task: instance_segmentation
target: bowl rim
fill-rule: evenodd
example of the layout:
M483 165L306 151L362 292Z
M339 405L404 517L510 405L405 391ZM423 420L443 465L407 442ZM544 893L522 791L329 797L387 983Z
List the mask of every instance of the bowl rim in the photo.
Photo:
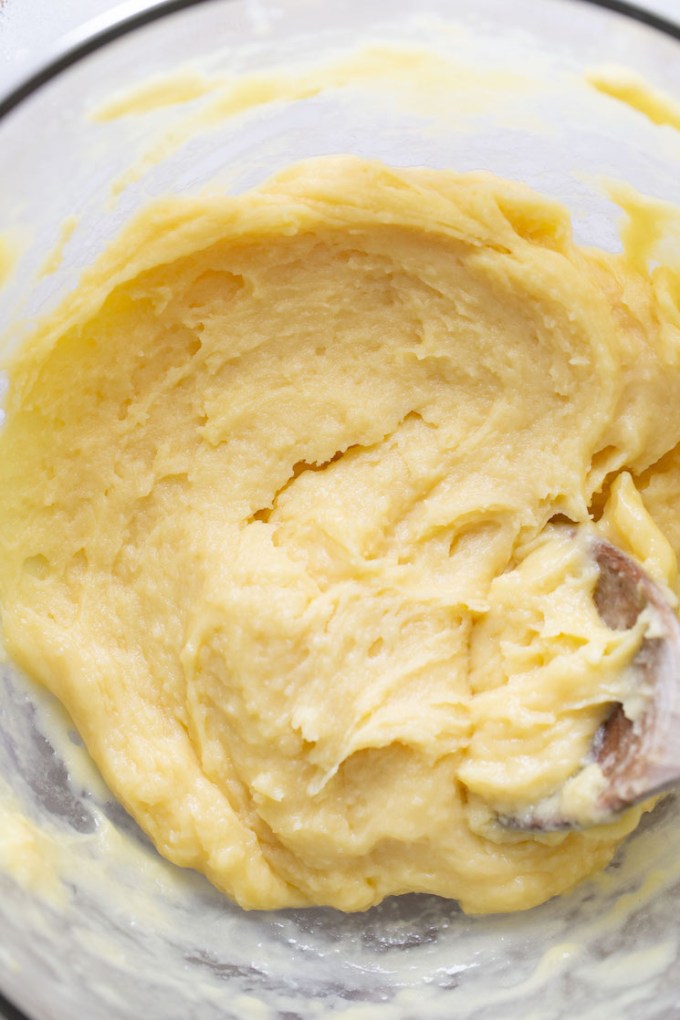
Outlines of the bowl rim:
M68 33L57 41L55 54L38 65L37 70L23 75L18 82L0 95L0 122L45 85L93 53L137 30L173 14L206 3L228 3L234 0L161 0L157 2L146 0L148 6L129 14L129 5L125 4L114 9L103 25L101 18L87 20L75 38L73 33ZM680 42L680 21L676 22L627 0L571 0L574 4L583 3L619 14L653 29ZM0 989L0 1020L35 1020L11 1002Z
M16 109L19 105L60 74L96 51L149 24L178 12L210 2L233 2L230 0L146 0L147 6L129 13L130 7L127 3L116 7L105 19L102 26L102 17L86 21L74 38L74 33L68 33L56 42L54 55L41 62L36 69L21 76L17 84L11 85L4 95L0 92L0 122ZM584 3L607 10L643 24L680 42L680 21L676 22L627 0L570 0L574 3Z

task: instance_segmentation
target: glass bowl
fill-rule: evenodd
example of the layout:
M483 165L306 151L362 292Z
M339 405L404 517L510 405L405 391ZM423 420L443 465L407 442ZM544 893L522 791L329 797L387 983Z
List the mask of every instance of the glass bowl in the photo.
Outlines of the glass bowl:
M242 191L297 159L344 151L396 164L490 170L525 182L569 205L578 241L616 249L618 212L601 186L602 178L625 180L640 190L680 204L680 135L586 84L584 74L604 62L629 66L670 94L680 95L680 29L622 3L561 0L422 0L416 9L410 0L171 0L130 16L123 9L65 43L51 62L0 102L0 211L5 257L14 263L0 292L0 333L6 355L34 318L52 307L134 211L155 195L204 189ZM568 1017L663 1018L680 1015L680 950L676 916L680 907L680 803L670 796L645 820L605 872L565 896L520 915L465 917L453 903L422 895L393 898L364 914L346 915L325 908L247 913L232 905L201 877L166 864L106 789L60 707L6 663L0 676L0 978L6 1015L40 1020L129 1020L297 1020L324 1016L352 1020L501 1020ZM361 45L423 50L455 65L460 75L431 79L426 95L405 81L387 88L358 79L246 109L226 119L200 118L212 93L124 117L92 117L112 95L189 64L194 76L236 75L337 61ZM506 89L488 84L498 72L510 83Z

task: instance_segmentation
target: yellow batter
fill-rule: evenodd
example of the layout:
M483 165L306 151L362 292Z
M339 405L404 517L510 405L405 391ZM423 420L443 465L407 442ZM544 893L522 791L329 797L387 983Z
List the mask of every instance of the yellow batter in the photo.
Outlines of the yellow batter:
M358 911L395 892L428 891L458 899L467 912L511 911L536 905L605 865L640 813L582 834L521 835L494 821L550 794L578 770L640 636L606 629L592 604L595 566L558 520L604 515L596 527L633 551L661 578L674 582L675 554L652 518L680 489L672 455L650 470L680 439L678 280L668 271L572 245L568 215L559 205L491 176L394 169L352 158L336 157L298 165L246 196L158 201L137 218L14 358L0 456L0 590L4 635L11 656L63 700L113 791L172 862L199 869L245 907L320 903Z

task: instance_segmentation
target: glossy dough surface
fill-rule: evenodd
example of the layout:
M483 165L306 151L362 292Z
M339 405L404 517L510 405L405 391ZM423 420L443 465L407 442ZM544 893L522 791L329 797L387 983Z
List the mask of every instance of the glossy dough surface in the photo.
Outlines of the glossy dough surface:
M519 186L485 175L394 169L352 158L335 157L299 165L242 197L158 201L139 216L14 357L0 451L0 588L5 642L11 655L64 702L113 791L171 861L200 870L243 906L261 908L318 903L357 911L394 892L429 891L457 899L471 912L522 910L563 891L606 864L640 811L588 833L532 837L506 831L494 820L553 792L578 769L633 652L634 635L607 630L591 602L597 572L581 547L553 517L588 522L642 559L657 576L673 584L678 526L668 506L679 490L673 448L680 437L677 283L666 269L650 275L629 258L575 248L565 209Z

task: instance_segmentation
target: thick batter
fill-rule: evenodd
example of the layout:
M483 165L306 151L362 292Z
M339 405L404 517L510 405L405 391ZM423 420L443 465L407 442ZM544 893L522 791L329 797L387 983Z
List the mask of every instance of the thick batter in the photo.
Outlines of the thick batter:
M142 213L15 356L0 454L0 591L5 642L11 655L64 702L113 791L172 862L199 869L243 906L260 908L316 903L358 911L395 892L427 891L458 899L468 912L511 911L536 905L605 865L640 813L583 833L528 836L503 829L495 819L549 795L578 770L640 637L606 629L591 600L597 569L560 521L589 522L637 556L661 579L675 583L675 553L654 518L676 546L680 531L669 507L680 491L674 448L680 437L678 280L668 270L573 246L567 211L533 193L487 175L398 170L348 157L300 164L246 196L159 201Z

